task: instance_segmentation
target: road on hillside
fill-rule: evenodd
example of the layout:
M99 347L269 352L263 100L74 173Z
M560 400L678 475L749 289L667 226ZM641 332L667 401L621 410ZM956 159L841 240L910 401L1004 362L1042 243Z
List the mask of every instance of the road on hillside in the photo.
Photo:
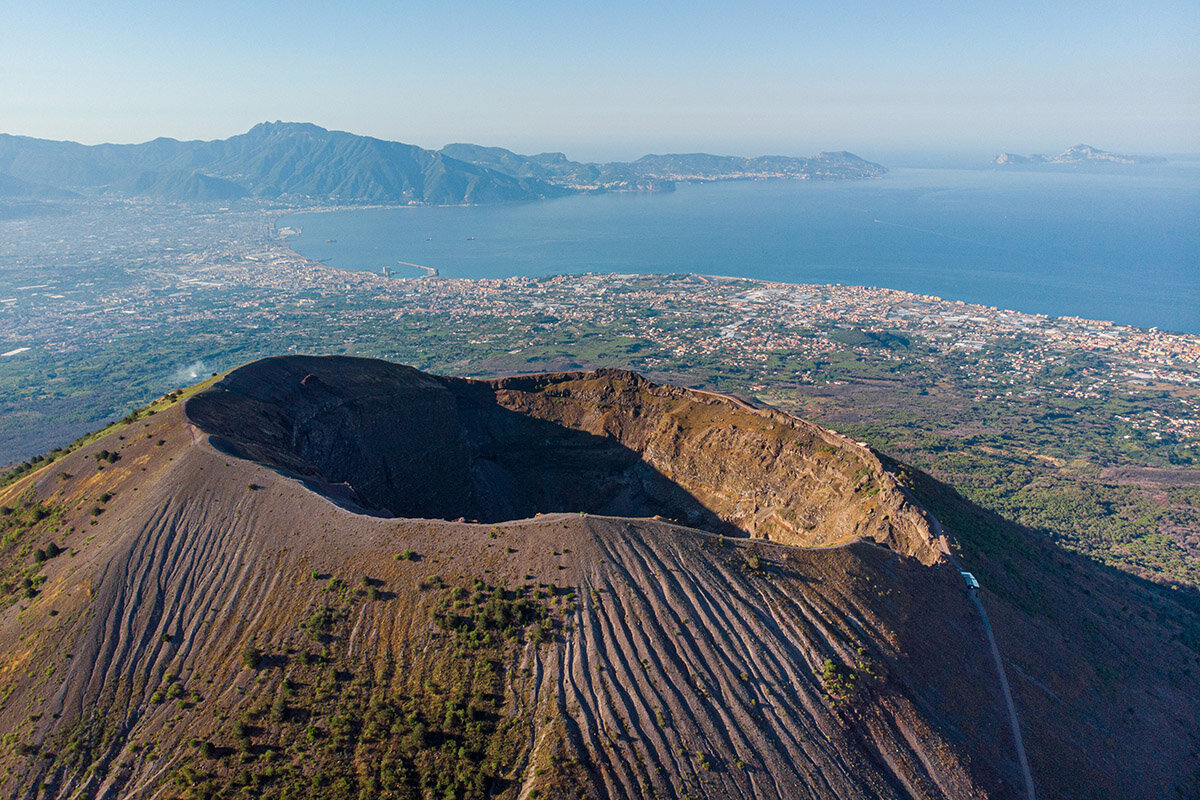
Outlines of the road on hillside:
M1017 757L1022 774L1027 800L1036 800L1032 776L1027 760L1018 718L1000 652L987 614L982 602L979 589L968 586L967 591L981 618L999 678L1015 745ZM947 537L939 521L930 513L929 516L935 535L939 537L940 548L949 558L961 575L963 571L957 559L950 550Z

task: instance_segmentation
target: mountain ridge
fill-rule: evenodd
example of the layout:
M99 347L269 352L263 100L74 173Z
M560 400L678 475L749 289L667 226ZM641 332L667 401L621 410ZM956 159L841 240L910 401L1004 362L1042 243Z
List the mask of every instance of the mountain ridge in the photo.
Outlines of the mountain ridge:
M438 152L398 142L325 129L312 123L261 122L246 132L218 141L183 141L162 137L144 143L87 145L0 134L0 175L7 176L6 193L30 198L48 190L89 195L153 198L179 202L235 200L244 197L288 203L392 203L475 204L543 199L588 191L655 191L672 189L674 181L646 163L579 164L558 153L524 157L501 148L451 144ZM813 159L706 157L725 159L725 172L693 174L692 179L728 179L748 177L777 177L834 179L878 177L884 169L852 156L828 157L824 154Z
M563 153L546 153L525 157L503 148L451 143L440 151L456 158L516 175L526 175L579 189L617 191L643 190L656 191L670 190L676 182L696 182L722 180L788 179L821 180L878 178L886 172L884 168L845 151L823 152L808 158L779 156L739 157L701 153L646 155L632 162L585 163L570 161Z

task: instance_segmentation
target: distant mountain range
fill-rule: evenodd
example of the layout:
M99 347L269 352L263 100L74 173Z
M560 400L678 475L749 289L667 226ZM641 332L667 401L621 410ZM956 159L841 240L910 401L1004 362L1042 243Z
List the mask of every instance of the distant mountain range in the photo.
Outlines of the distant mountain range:
M1034 154L1029 156L1002 152L992 161L995 165L1008 167L1039 166L1045 165L1058 166L1136 165L1165 163L1166 159L1161 157L1120 154L1101 150L1085 144L1077 144L1057 155Z
M632 162L586 163L570 161L563 153L547 153L531 156L523 156L504 149L467 144L450 144L439 152L457 159L515 176L533 178L578 191L642 191L669 190L678 182L776 178L811 180L837 180L881 177L887 169L845 151L820 153L810 158L767 156L751 158L694 153L690 154L648 155Z
M833 180L880 177L886 169L846 152L822 153L807 159L776 156L748 158L702 154L648 156L631 163L590 164L571 161L559 152L524 157L505 149L453 143L439 151L322 128L308 123L267 122L226 140L182 141L164 138L133 145L89 145L0 134L0 198L49 199L95 195L185 201L228 201L248 197L289 202L474 204L537 199L594 191L658 191L674 189L675 182L773 178Z

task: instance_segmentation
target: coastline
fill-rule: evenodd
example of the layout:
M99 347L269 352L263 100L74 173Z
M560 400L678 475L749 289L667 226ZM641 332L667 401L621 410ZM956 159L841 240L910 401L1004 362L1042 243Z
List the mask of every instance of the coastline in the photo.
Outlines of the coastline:
M1193 206L1200 215L1200 196L1178 175L1171 184L1091 175L1081 180L977 170L898 170L883 181L808 182L804 181L725 182L684 186L672 195L609 195L570 197L551 202L487 207L406 207L402 215L390 207L311 216L293 209L282 216L289 225L304 225L304 234L291 240L292 247L320 260L377 270L400 261L439 267L439 276L499 279L515 276L594 273L730 275L785 283L883 286L1034 314L1075 317L1192 334L1200 333L1200 283L1187 254L1200 251L1200 236L1186 221Z
M909 332L947 337L952 348L969 352L983 350L996 337L1032 336L1057 349L1102 353L1128 359L1133 383L1163 382L1200 387L1200 335L1075 316L1028 312L880 286L837 283L804 283L702 273L629 273L587 272L540 276L512 276L505 278L479 278L440 276L434 268L406 262L396 262L434 272L420 277L385 277L374 271L331 266L295 251L285 239L274 240L284 253L322 270L330 270L351 279L379 281L380 286L409 282L419 285L437 276L437 284L456 294L489 293L522 295L535 285L555 286L574 283L598 286L606 282L659 281L668 284L681 278L700 284L746 286L739 299L750 319L758 318L758 308L778 306L791 312L811 305L812 313L823 318L840 312L844 320L868 330Z

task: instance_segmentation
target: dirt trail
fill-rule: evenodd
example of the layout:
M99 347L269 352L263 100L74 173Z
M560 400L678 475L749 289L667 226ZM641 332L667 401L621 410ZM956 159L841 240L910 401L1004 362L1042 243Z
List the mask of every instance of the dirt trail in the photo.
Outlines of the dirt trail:
M1034 784L1027 760L1018 718L1000 653L985 609L977 592L973 592L972 600L980 615L990 647L1002 688L1018 758L1022 773L1027 800L1035 800Z
M972 601L980 616L1001 686L1019 765L1021 770L1024 789L1027 800L1036 800L1033 779L1028 763L1018 717L1003 662L987 613L977 589L968 589ZM964 571L948 544L948 539L940 522L930 513L929 519L942 551L959 571Z

